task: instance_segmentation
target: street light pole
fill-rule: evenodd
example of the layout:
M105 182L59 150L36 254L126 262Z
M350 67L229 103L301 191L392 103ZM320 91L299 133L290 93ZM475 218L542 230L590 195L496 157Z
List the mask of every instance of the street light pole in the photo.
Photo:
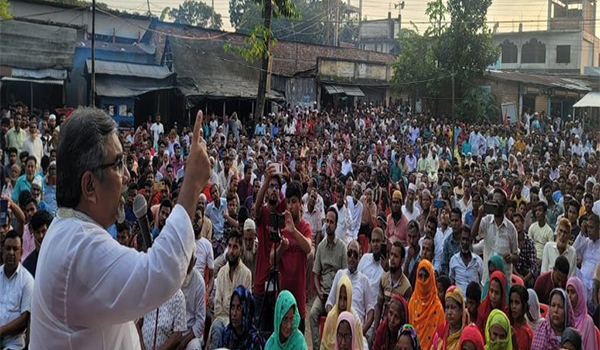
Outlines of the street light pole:
M95 23L96 1L92 0L92 30L91 53L91 107L95 107L96 86L95 67Z

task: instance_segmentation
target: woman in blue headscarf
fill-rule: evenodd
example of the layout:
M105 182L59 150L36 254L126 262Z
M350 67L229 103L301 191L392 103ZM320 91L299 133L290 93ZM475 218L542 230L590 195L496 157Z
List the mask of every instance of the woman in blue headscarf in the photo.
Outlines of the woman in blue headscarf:
M264 347L264 339L260 333L252 323L254 312L254 303L252 293L241 285L236 287L232 295L230 303L230 322L224 330L221 336L218 347L226 348L232 350L262 350Z

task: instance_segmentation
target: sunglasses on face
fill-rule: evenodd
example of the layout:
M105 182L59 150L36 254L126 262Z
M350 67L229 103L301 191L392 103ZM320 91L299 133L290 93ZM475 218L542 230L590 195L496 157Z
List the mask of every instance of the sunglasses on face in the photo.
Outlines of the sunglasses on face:
M347 251L347 254L348 258L355 257L353 258L358 259L359 254L358 251L351 249Z

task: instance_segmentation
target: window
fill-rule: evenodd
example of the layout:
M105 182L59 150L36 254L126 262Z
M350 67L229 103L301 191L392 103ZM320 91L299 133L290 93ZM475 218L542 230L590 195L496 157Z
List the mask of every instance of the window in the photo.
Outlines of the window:
M501 44L502 54L502 58L501 62L504 63L517 63L518 61L518 47L507 39Z
M570 54L571 46L569 45L558 45L557 48L556 59L556 63L570 63Z
M532 38L532 39L523 45L522 52L522 56L521 63L545 63L546 59L546 45L543 43L538 41L536 38Z

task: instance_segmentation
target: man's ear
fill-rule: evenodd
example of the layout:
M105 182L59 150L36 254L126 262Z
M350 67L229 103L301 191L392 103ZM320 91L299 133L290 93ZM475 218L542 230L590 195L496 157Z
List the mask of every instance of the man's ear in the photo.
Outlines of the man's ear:
M95 188L97 184L96 180L93 175L91 171L87 171L82 175L81 186L81 190L82 198L87 201L93 204L97 204L98 200L97 196L95 192Z

